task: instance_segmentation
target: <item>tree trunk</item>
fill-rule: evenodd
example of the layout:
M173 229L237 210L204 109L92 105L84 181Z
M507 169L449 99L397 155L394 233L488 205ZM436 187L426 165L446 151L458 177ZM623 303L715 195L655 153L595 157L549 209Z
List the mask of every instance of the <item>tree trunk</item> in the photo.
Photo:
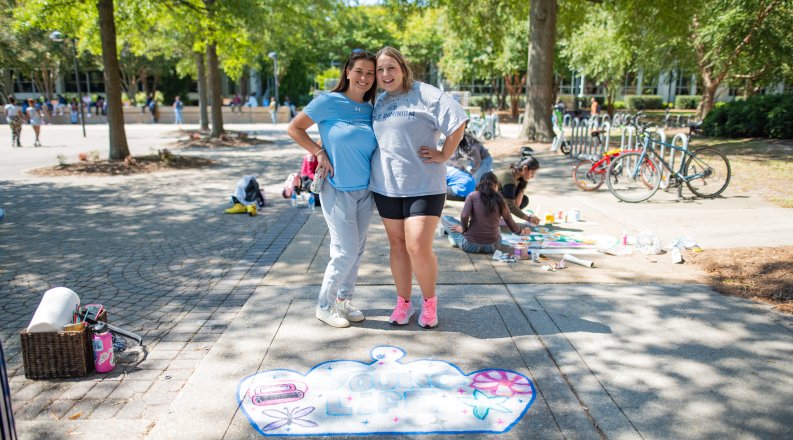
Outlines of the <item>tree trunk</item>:
M216 50L216 44L213 42L207 45L207 65L209 81L209 87L211 95L211 123L212 127L210 137L215 138L220 136L224 132L222 114L222 104L220 72Z
M141 67L140 69L139 67L139 76L141 84L141 89L143 92L145 97L149 97L149 92L148 77L147 72L145 67Z
M713 85L704 87L704 92L698 106L696 114L696 118L700 120L704 120L708 113L714 108L715 94L718 87L718 84Z
M551 109L553 97L553 59L556 35L556 23L558 7L557 0L534 0L530 4L528 66L526 89L526 104L524 121L521 131L521 136L535 141L548 142L553 138L551 123Z
M203 53L199 52L195 52L195 57L197 69L197 77L199 101L200 121L200 126L202 131L209 131L209 120L207 107L208 103L207 81L204 57Z
M109 159L114 160L122 160L130 155L125 132L124 119L121 96L122 91L120 75L120 68L117 55L116 32L114 21L114 9L113 0L99 0L97 4L99 16L105 89L107 99L109 134L110 145L109 150Z
M523 90L523 88L526 82L526 75L521 77L519 73L515 72L511 76L507 75L504 78L505 83L510 99L510 109L512 118L517 119L519 111L519 98Z
M134 106L135 104L135 95L137 91L137 84L138 78L133 74L135 73L129 74L122 70L121 73L122 83L130 104Z

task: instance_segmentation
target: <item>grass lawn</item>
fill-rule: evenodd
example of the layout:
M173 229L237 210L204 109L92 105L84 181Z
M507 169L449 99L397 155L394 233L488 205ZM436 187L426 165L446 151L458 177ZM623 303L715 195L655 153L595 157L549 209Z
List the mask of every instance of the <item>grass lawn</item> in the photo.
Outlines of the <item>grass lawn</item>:
M732 178L729 189L731 193L744 193L760 195L764 199L776 205L786 208L793 208L793 141L762 139L729 139L696 137L690 142L693 148L700 146L714 146L726 154L730 161L732 172Z

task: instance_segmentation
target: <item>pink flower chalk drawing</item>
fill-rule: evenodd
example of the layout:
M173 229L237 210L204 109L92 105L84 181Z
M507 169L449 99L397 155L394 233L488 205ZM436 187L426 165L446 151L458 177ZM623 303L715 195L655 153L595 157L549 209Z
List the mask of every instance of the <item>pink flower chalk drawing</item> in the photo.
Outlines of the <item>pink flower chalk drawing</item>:
M473 380L469 386L482 391L486 391L495 396L513 396L516 394L532 394L532 386L524 376L504 371L496 370L491 370L476 374L473 378Z

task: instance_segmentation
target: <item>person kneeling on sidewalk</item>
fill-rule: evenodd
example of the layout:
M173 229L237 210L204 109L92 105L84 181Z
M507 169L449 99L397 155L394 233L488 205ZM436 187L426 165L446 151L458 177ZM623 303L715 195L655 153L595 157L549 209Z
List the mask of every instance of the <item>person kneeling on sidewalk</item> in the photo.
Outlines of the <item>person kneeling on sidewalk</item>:
M499 223L502 218L513 233L520 234L529 234L532 230L527 226L520 226L516 224L503 197L498 190L498 182L494 173L488 172L483 175L475 191L466 197L460 220L448 215L443 216L441 220L444 226L449 233L449 238L453 245L468 253L493 253L501 247L501 237Z

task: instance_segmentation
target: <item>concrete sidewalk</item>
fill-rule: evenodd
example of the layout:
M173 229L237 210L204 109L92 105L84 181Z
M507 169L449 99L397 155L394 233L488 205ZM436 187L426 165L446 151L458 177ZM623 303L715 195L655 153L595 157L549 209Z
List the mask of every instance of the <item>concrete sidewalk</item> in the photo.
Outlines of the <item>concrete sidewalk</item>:
M527 376L536 388L536 401L503 438L782 438L793 436L793 383L787 367L793 360L793 318L745 300L723 296L706 288L704 275L691 265L673 265L668 255L614 257L594 254L595 269L572 265L560 272L547 272L532 262L501 263L482 255L466 255L438 236L435 247L439 260L440 327L433 330L389 325L386 320L395 300L384 228L375 214L354 300L368 319L348 329L331 329L313 317L315 298L328 257L327 229L320 213L291 207L276 195L284 176L299 165L301 150L286 138L283 127L250 126L275 143L247 148L184 151L218 160L218 165L206 170L112 179L49 179L0 175L0 205L8 214L0 229L0 305L5 313L0 332L10 365L13 401L20 438L64 438L106 431L111 422L114 439L237 439L261 437L236 402L237 385L247 376L263 371L285 368L303 374L322 362L340 359L368 363L372 348L388 344L406 351L405 363L426 358L447 362L467 373L495 367ZM635 205L620 204L606 191L590 194L573 189L568 159L540 154L541 172L529 186L533 207L580 209L586 222L567 226L587 233L616 235L651 229L664 241L689 235L705 248L793 243L791 212L727 191L723 199L681 201L660 193L653 202ZM56 285L70 286L87 302L102 302L110 308L110 321L140 332L146 336L145 350L131 348L113 374L66 380L30 381L23 377L17 332L26 325L44 289ZM257 174L273 204L256 217L220 215L238 175ZM747 234L743 222L753 222L758 233ZM454 434L463 438L494 438L481 434ZM446 212L455 214L461 205L448 202ZM451 435L431 434L421 438L447 438Z

